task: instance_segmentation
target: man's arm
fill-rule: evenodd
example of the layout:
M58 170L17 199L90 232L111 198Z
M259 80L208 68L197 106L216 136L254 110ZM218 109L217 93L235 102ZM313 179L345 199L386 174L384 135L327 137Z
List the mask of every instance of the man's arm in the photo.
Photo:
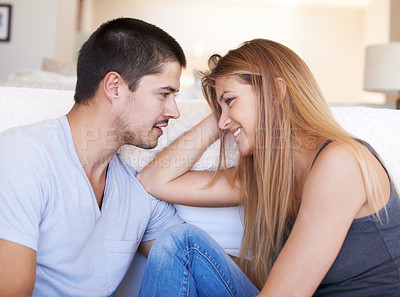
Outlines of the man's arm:
M34 250L19 244L6 240L0 239L0 297L23 296L31 296L33 291L36 274L36 253Z
M151 248L154 242L154 240L150 240L152 241L142 242L141 242L139 246L138 251L141 253L147 258Z

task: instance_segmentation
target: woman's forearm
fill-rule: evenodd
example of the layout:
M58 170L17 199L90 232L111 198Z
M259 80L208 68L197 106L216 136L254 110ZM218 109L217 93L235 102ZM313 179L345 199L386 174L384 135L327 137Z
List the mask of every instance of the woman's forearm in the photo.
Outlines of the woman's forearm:
M219 131L216 120L212 114L211 114L203 120L197 125L182 135L155 157L143 170L138 173L137 177L147 191L152 192L151 187L156 187L160 188L167 183L181 176L190 170L199 159L208 147L218 139Z

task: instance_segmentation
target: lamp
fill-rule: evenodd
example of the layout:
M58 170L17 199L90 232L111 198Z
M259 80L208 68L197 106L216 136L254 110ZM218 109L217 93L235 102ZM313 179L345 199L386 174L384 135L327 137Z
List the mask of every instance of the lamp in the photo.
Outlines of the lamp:
M365 72L364 75L364 90L368 91L381 92L388 94L397 94L396 108L400 110L400 42L392 42L385 44L370 46L366 48Z

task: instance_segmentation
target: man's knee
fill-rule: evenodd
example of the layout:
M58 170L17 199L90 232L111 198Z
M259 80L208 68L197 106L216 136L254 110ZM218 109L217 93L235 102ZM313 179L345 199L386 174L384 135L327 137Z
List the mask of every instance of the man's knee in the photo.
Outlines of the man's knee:
M205 231L194 225L185 223L180 225L175 226L168 230L171 236L179 238L197 238L206 235Z
M196 226L189 224L180 224L182 225L174 226L169 229L156 239L151 249L151 253L173 253L177 251L187 250L193 242L198 240L208 235L202 230Z

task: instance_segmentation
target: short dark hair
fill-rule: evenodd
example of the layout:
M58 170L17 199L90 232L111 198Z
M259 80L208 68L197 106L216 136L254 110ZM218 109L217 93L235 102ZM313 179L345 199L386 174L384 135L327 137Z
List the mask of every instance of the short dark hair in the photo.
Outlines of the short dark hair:
M165 62L174 61L179 62L182 67L186 67L186 59L183 51L181 47L175 39L163 30L156 26L140 20L132 18L119 18L107 22L101 25L89 38L80 49L77 64L77 81L74 98L76 103L86 103L94 96L99 84L106 74L111 71L117 71L127 82L130 90L134 91L140 79L146 75L158 73Z

